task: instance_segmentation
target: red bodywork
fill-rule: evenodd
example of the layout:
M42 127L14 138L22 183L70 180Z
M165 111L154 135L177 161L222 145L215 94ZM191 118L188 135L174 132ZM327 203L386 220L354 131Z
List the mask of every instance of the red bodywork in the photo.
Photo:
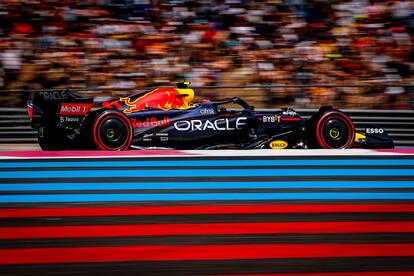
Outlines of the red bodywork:
M106 102L102 104L104 107L112 109L113 107L120 109L124 106L130 107L123 110L124 113L128 114L133 113L147 109L160 109L164 110L177 109L186 109L190 107L189 104L193 97L193 92L187 91L191 89L162 88L158 88L134 99L134 97L126 97L122 98L118 101L110 102Z

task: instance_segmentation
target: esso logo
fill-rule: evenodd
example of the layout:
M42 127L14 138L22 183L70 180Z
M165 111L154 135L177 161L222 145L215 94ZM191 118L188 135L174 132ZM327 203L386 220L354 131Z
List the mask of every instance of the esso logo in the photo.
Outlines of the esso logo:
M384 129L380 128L366 128L365 132L368 134L380 134L384 133Z
M286 141L280 140L274 140L276 141L272 141L269 145L271 149L284 149L288 147L288 143Z

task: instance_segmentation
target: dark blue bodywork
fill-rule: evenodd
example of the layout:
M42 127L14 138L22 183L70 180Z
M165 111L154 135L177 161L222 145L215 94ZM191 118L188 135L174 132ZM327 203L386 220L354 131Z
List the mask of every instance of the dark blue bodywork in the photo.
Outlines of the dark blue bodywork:
M182 102L187 95L183 91L167 90L161 90L160 96L167 96L168 100L163 99L161 109L154 93L146 91L113 101L105 102L99 109L92 109L93 99L81 97L67 90L35 93L34 101L28 104L32 127L38 130L39 145L46 150L79 149L123 150L131 148L217 149L223 148L244 149L262 149L271 148L275 149L294 148L348 148L352 147L385 148L393 147L392 141L380 126L370 126L364 134L357 134L352 120L344 112L328 107L322 107L307 120L303 119L293 109L287 108L275 112L263 113L256 112L253 107L238 97L195 103ZM156 107L147 105L149 97L155 98Z
M127 114L134 128L134 140L133 145L145 147L150 147L197 148L201 149L208 148L266 148L271 140L278 138L287 142L291 146L301 142L297 138L302 136L301 132L304 128L304 121L297 113L290 109L281 111L277 113L257 114L252 107L239 98L232 98L218 101L207 101L197 104L193 108L182 110L150 110ZM230 109L223 107L228 104L237 104L242 108L236 109Z

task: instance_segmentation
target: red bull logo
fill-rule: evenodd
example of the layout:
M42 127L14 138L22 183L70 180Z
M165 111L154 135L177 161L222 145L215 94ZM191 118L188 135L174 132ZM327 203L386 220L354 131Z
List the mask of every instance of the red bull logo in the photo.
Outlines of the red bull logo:
M163 116L165 117L161 120L154 117L147 118L145 121L139 121L134 118L131 119L131 123L134 128L138 128L157 127L166 126L170 124L170 118L166 116Z
M140 97L133 101L131 101L131 98L120 98L120 101L131 108L122 110L124 113L128 114L140 111L147 109L160 109L164 110L177 109L186 109L191 108L190 103L194 96L194 93L192 89L186 89L164 88L159 88L144 95Z

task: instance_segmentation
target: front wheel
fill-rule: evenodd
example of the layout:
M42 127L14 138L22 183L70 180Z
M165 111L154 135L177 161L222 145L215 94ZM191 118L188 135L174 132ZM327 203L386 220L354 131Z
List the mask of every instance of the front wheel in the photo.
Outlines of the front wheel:
M352 147L355 135L355 129L352 120L344 113L338 110L329 110L325 112L320 112L316 114L309 120L307 133L308 139L308 146L311 148L346 149Z
M92 124L92 142L98 149L103 150L119 151L128 149L132 143L133 135L133 129L131 124L128 118L123 114L117 111L111 110L107 110L97 115Z

